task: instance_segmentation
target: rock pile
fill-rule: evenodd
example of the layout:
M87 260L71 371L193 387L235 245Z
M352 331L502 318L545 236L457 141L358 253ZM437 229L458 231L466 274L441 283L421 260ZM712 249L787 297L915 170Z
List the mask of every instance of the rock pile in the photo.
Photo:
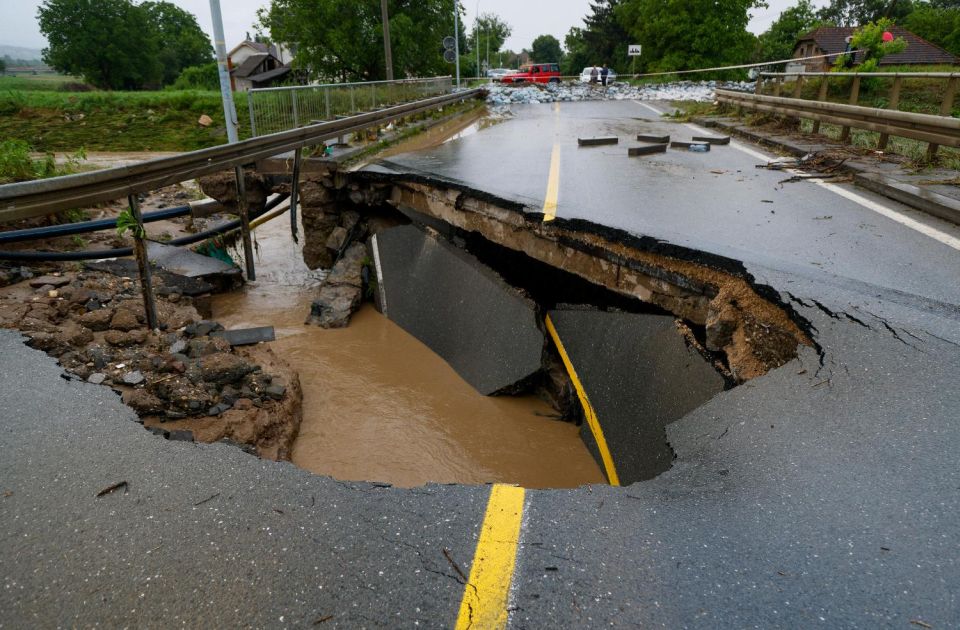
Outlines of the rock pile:
M192 435L197 422L197 440L214 441L226 438L253 446L262 456L286 458L299 425L299 381L290 369L281 375L265 373L250 351L235 351L225 339L210 335L224 329L219 323L201 319L190 296L158 290L157 308L161 331L146 329L138 284L133 279L90 270L81 273L39 277L6 288L0 296L0 327L20 329L29 339L28 345L58 358L61 365L69 372L90 383L111 386L123 393L125 401L158 433L169 436L165 423L176 421L179 440ZM276 418L268 422L258 417L261 411ZM261 425L259 430L249 431L250 425Z
M748 82L686 81L669 83L634 86L624 83L616 83L605 88L582 83L570 83L517 86L494 84L488 88L487 104L498 106L517 104L534 104L564 101L634 100L692 101L707 102L714 100L716 88L743 91L750 91L754 85Z

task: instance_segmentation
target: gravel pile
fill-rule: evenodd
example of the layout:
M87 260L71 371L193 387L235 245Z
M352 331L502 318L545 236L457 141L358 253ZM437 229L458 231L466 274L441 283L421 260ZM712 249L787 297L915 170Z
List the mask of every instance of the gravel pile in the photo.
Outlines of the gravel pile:
M624 83L616 83L605 88L582 83L570 83L539 85L515 86L493 84L488 87L489 93L486 101L492 105L502 105L526 103L534 104L562 101L613 100L651 100L708 102L713 100L717 88L741 91L751 91L754 84L746 82L687 81L669 83L634 86Z

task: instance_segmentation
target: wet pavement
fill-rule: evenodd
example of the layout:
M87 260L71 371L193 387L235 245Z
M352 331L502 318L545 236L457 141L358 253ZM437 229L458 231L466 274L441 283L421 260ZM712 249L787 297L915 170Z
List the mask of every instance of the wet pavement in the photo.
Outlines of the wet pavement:
M637 236L651 236L742 262L751 275L774 288L814 326L823 357L808 349L795 361L719 396L666 428L674 466L655 479L620 488L597 485L573 490L526 490L503 609L511 628L647 626L699 628L742 627L942 628L960 625L960 466L960 416L957 252L948 245L823 187L801 183L776 188L776 175L758 171L735 147L698 154L669 153L658 167L611 153L594 166L571 143L577 134L604 135L642 128L681 135L683 127L634 119L653 116L633 102L599 104L518 108L515 119L426 152L392 159L389 166L523 202L533 211L542 208L555 132L562 141L558 218L587 217ZM53 359L23 346L19 335L0 330L0 411L0 543L3 547L0 623L12 627L47 625L204 625L364 627L450 627L464 617L460 603L490 542L482 536L489 486L434 485L408 490L339 482L286 465L260 461L231 448L166 442L145 432L109 390L62 379ZM957 230L858 191L868 201L956 238ZM130 490L96 498L96 492L124 479Z

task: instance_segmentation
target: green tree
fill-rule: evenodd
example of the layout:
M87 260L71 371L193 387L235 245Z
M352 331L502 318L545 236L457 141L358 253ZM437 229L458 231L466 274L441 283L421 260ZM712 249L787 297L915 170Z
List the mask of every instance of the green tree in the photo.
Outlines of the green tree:
M203 65L193 66L184 69L180 75L171 86L173 90L205 90L216 91L220 90L218 63L214 61Z
M819 26L822 22L817 16L815 8L810 0L799 0L798 4L783 11L769 29L759 36L755 61L760 62L791 58L797 40L800 36Z
M542 35L533 40L532 46L532 57L534 62L560 62L563 56L563 52L559 40L551 35Z
M749 11L753 8L767 6L762 0L624 0L615 10L618 19L628 32L632 42L644 45L644 69L652 72L694 69L742 63L750 57L755 49L756 39L746 28L750 18Z
M141 89L144 85L158 83L161 76L158 41L147 13L127 0L45 0L37 11L39 26L49 45L43 52L43 61L60 72L83 77L88 83L103 89Z
M195 16L169 2L161 1L143 3L140 7L149 17L152 23L152 27L159 44L159 59L162 69L162 83L166 85L173 83L181 74L185 68L206 64L214 60L213 49L210 40L200 27Z
M488 50L492 54L500 51L505 41L512 33L512 27L497 15L492 13L482 13L475 22L474 28L468 35L468 49L474 52L477 45L482 57Z
M818 15L823 21L839 26L856 27L885 17L898 21L910 13L913 9L913 0L831 0L828 4L818 11Z
M853 34L851 44L854 49L863 51L863 60L856 69L860 72L872 72L876 70L881 59L886 55L899 53L906 49L907 43L903 38L898 37L888 42L883 42L883 33L893 28L893 21L887 18L882 18L874 22L870 22L859 28ZM835 62L835 69L841 71L846 70L842 54Z
M902 22L903 26L917 35L947 50L955 55L960 55L960 7L938 7L931 3L925 3L908 15Z
M630 61L627 52L627 47L630 43L628 32L617 18L616 11L618 6L623 4L623 0L600 0L591 3L591 13L584 18L583 38L586 46L586 52L593 57L592 63L601 64L605 63L622 71Z
M572 27L565 37L564 44L565 52L562 64L562 73L567 76L579 75L583 68L594 63L594 55L591 54L584 38L583 29L576 27Z
M6 69L6 62L4 59L0 59L0 75L5 75Z
M269 6L258 13L261 26L269 31L272 40L295 46L297 50L294 65L316 78L327 80L356 81L384 79L386 73L382 37L380 0L272 0ZM388 5L395 77L425 76L450 73L450 66L443 61L441 42L444 37L453 34L453 20L447 0L391 0Z

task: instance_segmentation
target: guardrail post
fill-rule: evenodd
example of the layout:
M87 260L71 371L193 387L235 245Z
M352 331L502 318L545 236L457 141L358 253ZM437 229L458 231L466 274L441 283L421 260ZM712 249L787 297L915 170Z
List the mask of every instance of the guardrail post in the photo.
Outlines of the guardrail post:
M241 232L244 249L245 263L248 280L252 281L256 280L252 242L250 230L249 211L245 186L245 178L244 171L242 166L236 166L235 170L238 210L241 222Z
M253 101L254 95L253 91L247 91L247 97L248 107L250 119L251 129L251 137L257 137L256 125L255 116L255 110Z
M356 112L355 95L353 86L351 86L350 89L351 114Z
M325 100L325 120L331 120L331 109L330 92L330 88L324 88Z
M137 262L145 311L148 327L152 330L158 329L158 321L155 301L152 286L152 277L145 239L144 223L136 194L130 194L128 198L131 213L136 223L133 233L134 241L134 251Z
M857 105L859 97L861 78L858 74L853 80L849 100L849 105ZM841 132L840 142L845 143L849 141L851 129L849 126L843 126Z
M900 95L901 91L902 81L902 77L895 77L890 91L887 109L893 110L897 110L899 106ZM880 151L884 151L887 147L889 140L889 134L885 133L881 133L879 139L877 149Z
M784 77L780 76L775 78L774 85L773 96L778 97L780 96L784 80Z
M941 116L951 116L953 105L957 90L959 81L957 77L953 77L948 80L943 100L941 104L940 113ZM936 156L940 145L933 143L928 144L927 159L932 161Z
M801 96L803 83L804 81L804 77L800 75L796 75L794 88L792 96L794 98L800 98Z
M297 92L295 89L291 91L292 111L293 118L294 128L299 128L299 116L298 103Z
M755 86L755 94L761 94L762 92L763 78L763 74L758 74Z
M826 101L828 92L829 82L828 84L829 78L825 76L821 78L817 98L818 102L822 102ZM820 131L821 122L818 120L813 121L812 134L818 134Z

